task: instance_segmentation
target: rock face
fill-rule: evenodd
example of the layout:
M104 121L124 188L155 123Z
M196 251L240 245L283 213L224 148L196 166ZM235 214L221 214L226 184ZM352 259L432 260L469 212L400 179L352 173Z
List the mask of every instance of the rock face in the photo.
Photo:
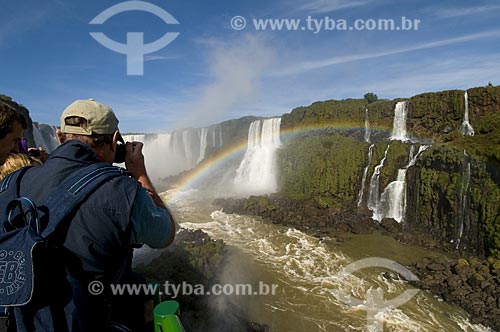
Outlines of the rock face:
M330 208L322 206L315 201L285 198L279 195L271 195L269 196L251 196L247 199L221 198L215 200L212 204L223 209L224 212L229 214L233 213L259 216L268 219L273 223L289 227L293 227L304 231L308 231L315 235L319 236L323 235L336 236L338 232L351 232L357 234L365 234L373 232L375 230L384 230L384 228L371 220L366 212L359 212L354 209L344 209Z
M445 301L455 303L459 305L472 315L472 323L479 323L491 327L496 331L500 330L500 261L493 259L485 260L481 260L473 258L468 260L464 259L453 260L444 258L433 259L427 258L417 262L416 267L420 281L415 285L425 290L429 290L443 298Z
M408 185L409 191L406 226L417 232L427 232L434 237L454 244L455 248L463 250L481 256L486 254L498 256L500 245L500 229L499 210L500 189L489 172L487 164L467 155L462 151L445 146L438 146L431 149L424 155L415 168L411 169L408 174Z

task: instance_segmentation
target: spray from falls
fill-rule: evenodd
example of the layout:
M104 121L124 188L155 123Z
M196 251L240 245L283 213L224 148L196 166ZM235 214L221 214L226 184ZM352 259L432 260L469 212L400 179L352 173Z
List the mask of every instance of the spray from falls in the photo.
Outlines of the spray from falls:
M468 97L468 93L469 92L465 91L464 100L465 98L465 104L464 119L461 126L461 131L463 135L470 136L474 136L475 132L469 121L469 116Z
M248 146L243 160L236 171L236 176L234 182L236 191L242 193L251 193L260 194L274 192L277 190L276 176L277 174L277 167L275 157L275 152L281 146L280 133L281 118L272 118L264 120L258 120L251 123L248 135Z

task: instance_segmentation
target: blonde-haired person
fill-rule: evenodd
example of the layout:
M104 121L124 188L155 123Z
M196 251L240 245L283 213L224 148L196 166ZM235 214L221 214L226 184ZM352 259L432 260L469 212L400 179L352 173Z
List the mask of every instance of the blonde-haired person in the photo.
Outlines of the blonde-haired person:
M27 155L23 154L8 154L4 164L0 166L0 181L4 179L8 175L25 166L37 166L42 164L42 162L36 159L32 158Z

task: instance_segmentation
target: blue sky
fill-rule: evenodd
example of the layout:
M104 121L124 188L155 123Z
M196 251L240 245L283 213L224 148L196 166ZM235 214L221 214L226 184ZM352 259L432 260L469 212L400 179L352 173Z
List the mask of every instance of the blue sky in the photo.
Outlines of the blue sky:
M27 107L35 121L57 125L63 109L75 99L94 98L113 107L121 122L122 132L164 132L187 126L199 127L246 115L275 116L318 100L358 98L367 92L374 92L381 98L408 97L422 92L466 88L485 85L490 81L496 85L500 84L500 3L496 0L463 1L391 0L286 0L265 1L149 0L173 16L180 24L170 26L151 13L136 11L123 12L111 18L101 26L88 25L90 21L104 10L123 1L109 0L25 0L20 2L3 1L0 27L0 93L8 95ZM350 24L357 19L391 18L399 22L402 16L420 20L418 31L306 31L256 31L251 19L302 19L304 23L308 16L317 19L344 19ZM103 32L114 41L126 43L126 32L144 32L145 43L153 42L168 32L180 32L179 36L165 48L145 56L144 76L126 76L126 55L116 53L102 46L90 36L89 32ZM231 28L231 18L238 15L247 19L247 28L238 31Z

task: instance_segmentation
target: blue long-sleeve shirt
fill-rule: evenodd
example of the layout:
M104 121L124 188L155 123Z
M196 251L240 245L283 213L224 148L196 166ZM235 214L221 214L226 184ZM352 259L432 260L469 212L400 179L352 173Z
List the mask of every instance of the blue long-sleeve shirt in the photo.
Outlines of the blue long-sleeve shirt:
M139 244L144 243L153 248L163 248L169 240L173 221L170 216L169 212L165 209L158 207L144 188L140 188L138 192L132 207L131 219L132 223L132 243Z

